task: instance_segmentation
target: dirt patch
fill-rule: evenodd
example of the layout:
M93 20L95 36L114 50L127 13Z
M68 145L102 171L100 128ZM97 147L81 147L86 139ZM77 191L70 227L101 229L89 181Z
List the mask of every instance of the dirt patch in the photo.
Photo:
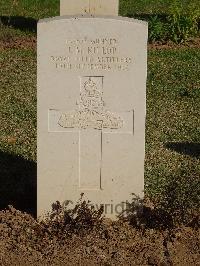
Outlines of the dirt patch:
M101 223L96 224L84 229L82 228L75 231L65 229L57 219L53 223L39 222L29 215L16 210L11 207L8 210L0 212L0 264L3 265L143 265L157 265L164 266L171 265L192 266L199 265L199 229L194 229L187 227L183 227L176 229L165 230L145 229L138 229L134 228L127 222L117 221L119 222L113 222L109 220L101 220Z
M0 50L13 49L32 49L36 50L37 42L37 38L33 36L34 37L19 37L9 38L6 40L2 39L1 41L0 39Z
M150 44L148 44L148 48L151 49L159 50L164 49L176 49L193 48L200 48L200 38L195 38L190 40L185 43L180 44L176 44L172 42L168 41L170 42L164 43L157 42Z

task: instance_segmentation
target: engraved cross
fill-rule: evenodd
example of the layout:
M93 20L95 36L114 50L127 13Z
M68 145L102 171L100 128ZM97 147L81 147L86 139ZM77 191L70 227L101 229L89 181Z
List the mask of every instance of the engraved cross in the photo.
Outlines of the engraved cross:
M124 112L117 114L106 109L103 97L103 77L101 76L81 77L81 82L80 97L77 110L62 112L58 110L50 110L49 117L56 117L58 129L69 133L70 129L79 134L79 188L82 190L98 190L103 189L102 181L103 157L103 136L106 134L133 134L134 114L133 110Z

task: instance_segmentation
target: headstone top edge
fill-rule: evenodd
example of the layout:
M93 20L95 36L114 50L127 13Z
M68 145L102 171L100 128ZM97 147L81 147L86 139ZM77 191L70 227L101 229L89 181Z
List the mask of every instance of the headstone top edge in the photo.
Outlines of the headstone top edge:
M72 19L76 20L81 19L106 19L104 20L108 19L118 21L130 22L134 22L140 24L141 24L148 27L148 22L145 21L132 18L119 16L115 16L107 15L109 16L93 15L66 15L62 16L58 16L49 18L40 19L38 22L38 24L52 22L64 19Z

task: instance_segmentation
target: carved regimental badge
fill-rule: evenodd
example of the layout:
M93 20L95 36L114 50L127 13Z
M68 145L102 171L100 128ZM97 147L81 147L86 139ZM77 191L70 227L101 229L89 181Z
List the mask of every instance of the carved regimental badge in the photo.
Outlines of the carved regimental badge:
M105 109L103 98L103 93L101 88L103 84L103 77L83 77L81 81L81 88L79 104L79 109L73 111L69 111L62 114L61 115L58 122L59 125L64 128L75 128L84 129L89 128L94 129L98 129L100 130L104 128L114 129L118 129L123 127L123 121L121 117L116 114L109 111Z

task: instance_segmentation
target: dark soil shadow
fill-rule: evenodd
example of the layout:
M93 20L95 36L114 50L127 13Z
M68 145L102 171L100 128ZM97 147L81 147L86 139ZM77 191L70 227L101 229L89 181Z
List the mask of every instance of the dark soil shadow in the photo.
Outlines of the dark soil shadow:
M6 153L0 151L0 210L4 209L8 207L8 205L12 205L17 209L28 213L36 217L37 193L37 180L36 163L32 161L25 160L25 159L19 156Z
M172 214L171 214L165 210L157 207L155 208L148 206L143 199L138 197L133 193L133 198L131 202L126 202L126 207L122 213L118 216L119 220L126 221L133 227L139 229L155 229L164 230L169 229L174 227L174 224Z
M125 15L130 18L141 19L141 20L150 21L154 18L156 18L161 21L165 22L167 20L167 16L169 15L162 13L164 14L152 14L140 13L136 14L128 13Z
M12 26L14 28L19 29L23 31L37 32L37 20L32 18L28 18L20 16L10 16L12 17L4 16L0 16L0 24L2 24L6 26Z
M178 153L188 155L192 157L200 158L200 143L196 143L182 142L169 142L164 145L167 149L169 149L178 152Z

